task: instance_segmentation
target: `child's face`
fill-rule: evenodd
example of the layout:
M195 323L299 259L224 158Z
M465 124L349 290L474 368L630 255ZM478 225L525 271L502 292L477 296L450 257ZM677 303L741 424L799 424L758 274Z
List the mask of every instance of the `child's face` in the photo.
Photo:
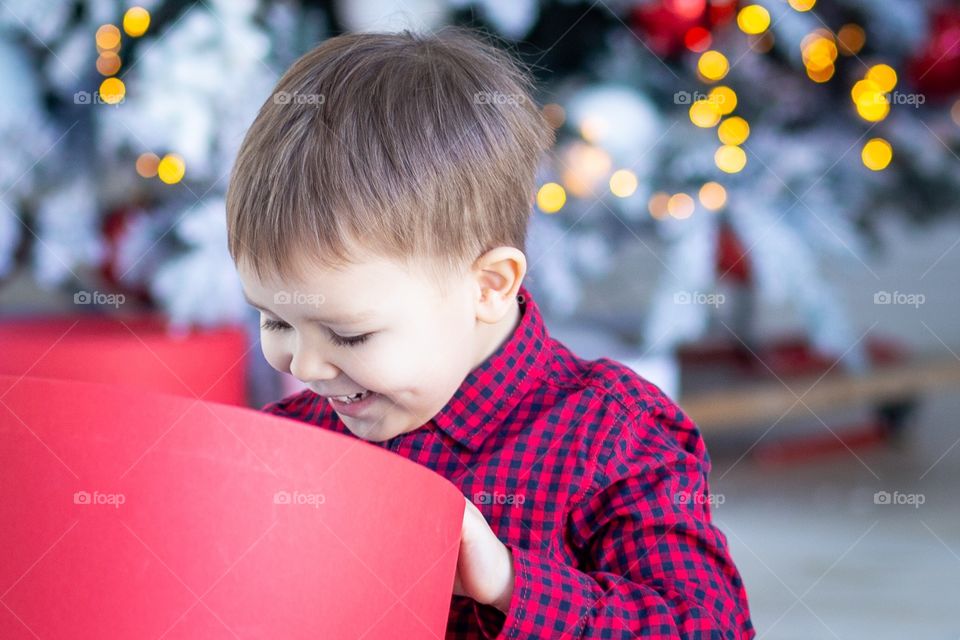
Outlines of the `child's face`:
M475 365L481 346L473 297L477 285L466 274L462 281L453 281L444 299L436 285L423 274L409 272L395 262L373 258L340 271L311 268L304 281L259 280L254 271L238 264L238 272L250 303L261 311L261 344L265 358L275 369L291 374L322 396L341 396L369 390L372 397L351 408L329 400L347 427L360 438L380 442L421 426L443 408Z

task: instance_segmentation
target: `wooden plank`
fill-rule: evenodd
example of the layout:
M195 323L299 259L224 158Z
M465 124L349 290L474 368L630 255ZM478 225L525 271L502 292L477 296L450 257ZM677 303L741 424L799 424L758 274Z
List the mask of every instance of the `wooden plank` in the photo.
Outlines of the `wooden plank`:
M703 431L729 431L776 421L792 410L805 411L804 404L816 413L855 406L905 399L939 388L950 387L960 391L960 361L951 359L934 361L918 361L880 367L868 373L858 375L841 372L831 372L818 381L819 376L783 379L787 386L776 380L723 390L696 392L681 396L679 404Z

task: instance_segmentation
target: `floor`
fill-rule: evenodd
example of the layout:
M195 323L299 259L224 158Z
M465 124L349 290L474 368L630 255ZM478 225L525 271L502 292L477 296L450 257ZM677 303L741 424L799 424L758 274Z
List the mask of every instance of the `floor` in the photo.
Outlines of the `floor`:
M780 464L761 463L749 456L725 452L724 441L716 439L711 478L712 491L724 499L714 510L715 521L728 536L732 553L745 582L758 637L766 640L857 639L893 639L956 640L960 637L960 523L960 394L947 392L926 398L916 414L910 435L900 448L877 446L851 451L843 449L813 460ZM879 490L891 493L891 504L878 504L875 495ZM760 445L779 436L776 429L765 435ZM813 419L814 431L827 429Z

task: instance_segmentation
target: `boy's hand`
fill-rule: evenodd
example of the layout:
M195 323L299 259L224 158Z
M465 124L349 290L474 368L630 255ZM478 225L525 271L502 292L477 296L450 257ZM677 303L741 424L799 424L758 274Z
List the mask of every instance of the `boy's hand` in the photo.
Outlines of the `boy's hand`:
M463 521L459 554L453 594L467 596L482 604L490 605L507 614L513 589L515 576L511 552L494 534L482 514L471 501L465 498L466 504Z

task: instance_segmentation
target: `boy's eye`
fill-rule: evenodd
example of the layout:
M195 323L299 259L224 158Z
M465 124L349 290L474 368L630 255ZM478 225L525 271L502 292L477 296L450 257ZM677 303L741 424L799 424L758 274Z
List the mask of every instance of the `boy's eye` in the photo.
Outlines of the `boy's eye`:
M285 330L291 327L285 323L281 321L270 319L265 319L261 325L263 329L275 331L280 331Z
M356 346L365 342L372 334L369 333L357 336L346 337L330 332L331 340L336 344L340 346ZM292 328L286 323L278 320L270 319L265 319L261 326L264 329L272 331L284 331Z
M331 332L330 335L335 344L342 346L356 346L362 344L369 338L371 334L365 334L357 336L347 337L339 336L338 334Z

